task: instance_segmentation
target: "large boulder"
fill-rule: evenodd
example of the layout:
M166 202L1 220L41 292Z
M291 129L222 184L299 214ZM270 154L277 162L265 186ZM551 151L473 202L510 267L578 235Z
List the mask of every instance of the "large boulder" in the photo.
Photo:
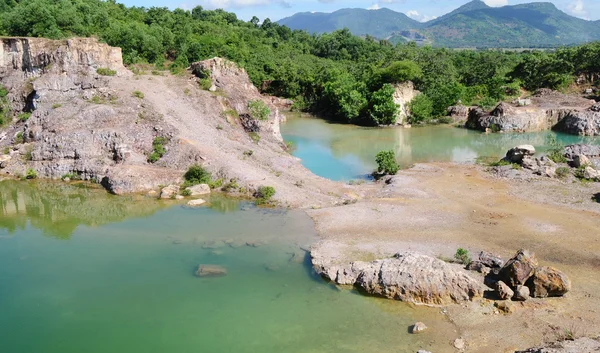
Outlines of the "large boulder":
M571 288L571 283L567 276L563 272L551 267L542 266L535 269L534 276L530 277L526 284L529 288L532 296L535 297L540 298L556 296L562 296L568 292Z
M514 291L503 282L502 281L498 281L497 283L496 281L496 292L498 296L501 300L506 300L511 299L514 295Z
M199 185L194 185L186 188L186 192L187 190L189 192L189 196L197 196L204 195L212 193L211 192L210 186L207 184L197 184Z
M491 268L501 268L504 264L504 260L500 257L492 253L484 251L480 251L478 258L478 261L482 263L484 265Z
M535 270L538 266L538 262L533 253L527 250L522 249L517 252L515 256L508 261L500 271L499 275L502 281L503 281L514 289L518 285L524 285L529 278L534 274Z
M523 161L524 157L533 156L536 151L533 145L520 145L510 149L506 154L506 159L513 163L520 163Z
M561 131L570 134L584 136L596 136L600 135L600 112L588 110L584 111L578 111L574 110L568 114L553 127L554 130Z
M165 187L161 190L160 197L162 199L166 199L175 198L179 191L179 186L177 185L172 184Z
M429 256L410 252L397 253L393 258L374 261L363 267L356 280L355 285L370 294L403 301L433 305L442 305L463 302L482 295L483 291L481 284L461 269L453 267L445 262Z

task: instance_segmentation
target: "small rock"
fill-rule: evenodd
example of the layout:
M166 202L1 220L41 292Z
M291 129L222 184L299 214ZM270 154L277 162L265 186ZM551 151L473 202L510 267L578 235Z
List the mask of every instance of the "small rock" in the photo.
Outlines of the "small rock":
M453 343L454 347L460 350L463 350L465 347L465 341L461 338L456 338Z
M205 203L206 203L206 201L202 199L194 199L196 200L191 200L187 202L187 205L192 207L196 207L201 205Z
M562 296L568 292L571 288L571 283L565 274L555 268L543 266L536 268L534 275L527 281L527 286L530 290L532 297L542 298L552 296Z
M499 302L495 302L494 305L499 311L504 313L506 314L510 314L514 312L515 310L515 304L510 301L501 301Z
M500 257L496 255L489 252L481 251L479 254L479 261L484 265L491 268L498 267L498 268L503 266L504 264L504 260Z
M201 195L210 194L211 192L210 186L207 184L199 184L197 185L191 186L186 188L185 190L189 191L189 195L192 196L197 196Z
M520 301L525 301L530 298L530 291L528 287L522 285L518 285L515 289L515 293L513 297L513 300Z
M591 165L589 158L584 155L575 155L573 158L573 165L575 168L579 168L582 166Z
M199 277L218 277L227 275L227 269L221 266L215 265L210 265L202 264L200 265L199 265L197 270L195 274Z
M411 328L411 333L416 334L420 333L428 329L428 327L422 322L416 322Z
M175 198L176 200L180 200L185 198L181 195L176 195Z
M160 198L163 199L168 199L174 197L179 191L179 186L173 184L163 188L161 191Z
M500 299L503 300L511 299L514 295L514 291L502 281L498 281L496 284L496 291Z
M516 163L520 163L526 155L527 156L531 156L535 154L535 148L531 145L519 145L509 150L506 154L506 159L511 162Z

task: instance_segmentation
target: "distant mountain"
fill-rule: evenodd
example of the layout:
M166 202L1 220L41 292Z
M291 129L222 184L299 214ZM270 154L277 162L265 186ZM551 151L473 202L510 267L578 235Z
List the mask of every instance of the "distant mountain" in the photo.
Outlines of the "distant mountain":
M431 43L435 46L460 47L543 47L576 44L600 39L600 21L588 21L571 16L559 10L551 3L542 2L500 7L489 7L482 1L474 0L443 16L425 23L418 22L403 14L387 9L372 10L356 9L345 9L330 13L299 13L278 22L293 29L301 29L316 33L330 32L342 28L348 28L353 34L360 35L368 34L378 38L399 41L415 40L419 42Z
M313 33L322 33L331 32L339 29L348 28L352 34L360 36L369 35L379 38L384 38L389 36L393 33L422 28L423 24L401 13L385 8L377 10L355 9L342 9L331 13L311 12L298 13L278 21L279 24L284 25L292 29L301 29Z

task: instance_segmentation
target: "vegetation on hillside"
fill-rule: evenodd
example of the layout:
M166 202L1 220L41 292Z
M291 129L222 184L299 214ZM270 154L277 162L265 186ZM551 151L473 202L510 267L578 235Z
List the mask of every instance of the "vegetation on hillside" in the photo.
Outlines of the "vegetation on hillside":
M596 80L600 71L600 42L548 52L461 51L418 46L413 43L393 45L388 41L353 36L348 30L340 30L329 34L313 35L283 26L266 19L253 18L247 22L238 19L235 14L219 10L205 10L199 6L190 11L180 9L127 7L114 1L86 0L0 0L0 35L64 38L72 36L96 36L111 45L122 47L125 63L152 63L163 69L166 65L178 73L192 62L218 56L229 59L246 69L254 84L266 93L296 100L295 107L341 121L369 125L394 123L392 92L395 83L411 79L423 94L413 105L415 122L424 122L446 114L447 107L456 104L491 106L498 101L519 94L521 86L531 90L542 87L559 88L571 83L575 76L583 74L590 80Z

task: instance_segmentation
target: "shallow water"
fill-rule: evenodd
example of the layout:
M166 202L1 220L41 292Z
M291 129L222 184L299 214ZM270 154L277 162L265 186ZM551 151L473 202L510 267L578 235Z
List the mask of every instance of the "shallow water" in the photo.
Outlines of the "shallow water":
M282 135L286 141L291 141L295 147L293 154L302 159L302 163L315 174L334 180L348 180L365 177L375 169L375 155L382 150L394 150L401 167L405 168L419 162L475 162L478 157L487 157L502 158L508 149L520 144L532 144L539 152L548 150L548 138L553 135L562 144L585 143L600 144L600 137L583 137L551 132L489 134L445 125L418 127L407 129L401 127L389 128L366 128L353 125L332 123L303 114L289 114L287 122L281 125Z
M303 212L258 209L249 204L215 198L210 201L213 206L193 209L144 197L114 197L104 192L60 183L0 181L0 352L15 353L197 352L378 352L389 351L408 352L445 345L453 334L453 328L436 309L418 308L387 300L363 297L349 290L338 290L314 275L300 248L314 241L316 236L312 222ZM199 263L226 266L229 275L217 278L199 278L192 275ZM417 320L424 320L435 334L409 335L406 328ZM233 241L234 247L224 244L224 240ZM262 246L246 246L246 242Z

